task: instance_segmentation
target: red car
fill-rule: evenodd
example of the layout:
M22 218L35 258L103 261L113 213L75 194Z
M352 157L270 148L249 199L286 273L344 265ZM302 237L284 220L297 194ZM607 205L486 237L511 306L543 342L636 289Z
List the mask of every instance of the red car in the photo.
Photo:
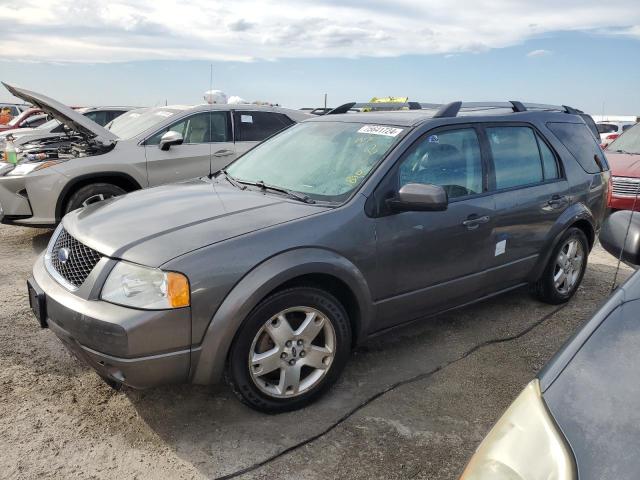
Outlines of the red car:
M640 123L629 129L608 146L606 153L610 165L612 176L612 189L610 190L609 207L614 210L629 210L634 209L640 211L640 197L636 202L635 198L637 194L640 194Z
M6 131L19 128L35 128L48 121L49 117L45 112L37 108L29 108L15 117L6 125L0 125L0 132Z

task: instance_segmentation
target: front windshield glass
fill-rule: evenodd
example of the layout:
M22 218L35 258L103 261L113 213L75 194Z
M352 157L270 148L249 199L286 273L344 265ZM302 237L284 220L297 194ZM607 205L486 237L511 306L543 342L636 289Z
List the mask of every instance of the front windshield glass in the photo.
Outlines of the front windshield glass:
M250 151L228 167L227 172L238 181L259 182L303 193L316 200L335 202L344 201L362 182L403 134L405 129L396 127L337 122L309 122L295 125Z
M640 154L640 122L629 129L622 135L615 140L608 146L607 150L616 152L620 152L636 154Z
M136 136L157 124L179 113L179 110L158 108L160 109L138 109L127 112L121 115L108 124L106 128L117 136L122 139L128 139Z

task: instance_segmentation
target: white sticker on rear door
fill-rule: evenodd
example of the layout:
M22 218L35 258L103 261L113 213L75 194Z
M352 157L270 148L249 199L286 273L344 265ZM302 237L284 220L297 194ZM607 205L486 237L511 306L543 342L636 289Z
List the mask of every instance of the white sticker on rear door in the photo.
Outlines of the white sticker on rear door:
M401 133L404 129L398 128L385 126L373 125L365 125L358 130L358 133L362 133L395 137Z
M241 122L244 123L253 123L253 119L251 115L241 115Z
M498 256L504 254L506 250L506 240L502 240L502 241L497 242L495 248L495 256Z

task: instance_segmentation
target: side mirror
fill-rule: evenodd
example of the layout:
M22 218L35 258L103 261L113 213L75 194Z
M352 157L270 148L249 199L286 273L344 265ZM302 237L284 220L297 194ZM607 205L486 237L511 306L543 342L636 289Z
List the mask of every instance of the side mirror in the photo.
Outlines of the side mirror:
M386 201L392 210L397 212L410 211L443 211L447 209L448 203L448 199L447 194L443 187L431 184L424 184L410 183L401 187L396 197Z
M174 145L178 145L182 144L184 140L182 134L178 132L170 130L163 134L160 140L159 144L159 148L164 151L168 151L170 147Z
M599 237L600 243L609 253L618 258L622 251L622 260L634 266L640 266L640 213L625 210L612 213L603 223Z

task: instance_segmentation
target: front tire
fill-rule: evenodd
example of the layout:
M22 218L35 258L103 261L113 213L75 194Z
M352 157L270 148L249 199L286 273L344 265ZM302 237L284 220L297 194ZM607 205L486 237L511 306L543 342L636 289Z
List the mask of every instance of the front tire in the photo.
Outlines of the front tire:
M82 207L117 196L125 194L125 190L115 185L107 183L93 183L80 188L75 192L71 196L67 202L65 209L65 214Z
M240 400L252 408L269 413L276 413L298 409L310 404L325 392L338 378L348 360L351 344L351 331L348 316L344 308L336 298L322 290L310 287L296 287L275 293L261 302L248 316L238 332L231 347L227 372L227 379Z
M541 278L532 285L532 291L539 300L551 304L559 304L567 302L576 292L583 278L586 269L589 246L586 236L582 230L572 227L566 231L555 248Z

